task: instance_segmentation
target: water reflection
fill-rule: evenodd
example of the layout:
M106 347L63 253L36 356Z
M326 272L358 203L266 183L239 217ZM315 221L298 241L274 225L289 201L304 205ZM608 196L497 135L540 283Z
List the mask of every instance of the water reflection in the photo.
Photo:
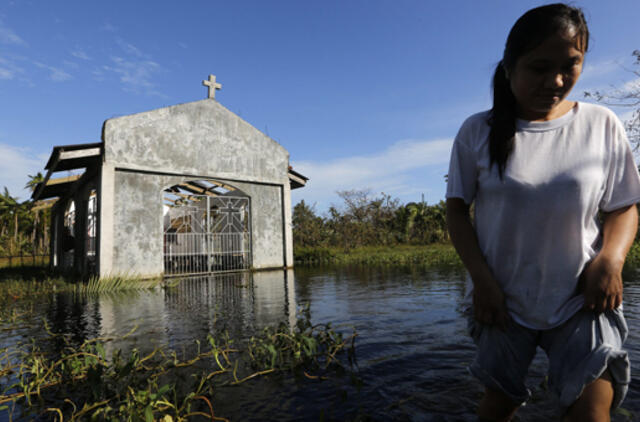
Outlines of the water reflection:
M455 421L475 420L474 409L483 390L465 369L474 356L474 347L466 332L466 323L461 314L461 302L464 295L464 275L458 272L394 267L314 267L287 271L230 274L182 279L173 287L144 291L82 296L58 294L34 306L34 312L14 328L4 328L0 333L0 346L47 336L39 322L43 317L52 331L71 335L74 343L97 337L113 337L107 344L107 350L138 348L146 352L158 345L165 345L179 352L190 353L196 340L204 341L208 334L226 332L239 343L266 327L284 322L294 327L297 307L309 303L313 323L332 323L334 328L347 334L357 330L356 352L358 360L357 376L364 382L360 389L352 385L350 376L336 376L323 382L298 379L286 374L253 380L241 386L218 389L213 399L216 413L235 421L294 420L350 420L367 417L373 420ZM640 283L633 281L625 284L625 312L630 328L630 335L626 346L632 360L632 382L624 408L640 416L640 387L636 381L640 365ZM554 397L543 387L547 364L543 353L538 353L531 366L528 385L533 391L533 402L518 412L519 421L557 420L557 408ZM618 414L614 421L626 420ZM135 328L133 335L121 338Z
M202 340L210 333L228 332L232 339L244 339L266 326L277 324L284 321L290 324L295 323L296 307L293 272L286 272L232 273L184 278L172 281L170 287L151 290L112 294L103 294L88 298L62 299L53 303L49 313L56 332L75 332L72 327L82 327L76 320L81 319L87 324L98 326L99 330L79 330L79 339L87 337L86 333L98 331L100 337L115 338L108 346L108 350L119 348L127 350L134 347L146 351L160 345L166 345L173 349L181 349L197 340ZM69 313L60 308L79 309L77 318L69 318ZM119 338L134 330L125 340Z

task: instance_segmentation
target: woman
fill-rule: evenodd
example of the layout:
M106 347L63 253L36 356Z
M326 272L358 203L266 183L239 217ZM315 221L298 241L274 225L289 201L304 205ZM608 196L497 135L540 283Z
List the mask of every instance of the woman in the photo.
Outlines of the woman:
M481 421L509 421L530 393L525 386L526 372L539 345L549 356L549 385L558 396L568 421L607 421L611 408L619 405L627 391L630 375L627 353L621 348L628 332L621 308L622 294L621 269L638 227L635 203L640 201L640 180L622 125L612 112L601 106L570 101L566 98L580 75L589 40L588 28L581 10L560 3L531 9L516 22L508 37L503 58L496 68L493 81L494 96L492 109L467 118L455 139L448 176L447 217L451 239L469 273L470 332L477 346L476 359L469 369L487 388L477 411ZM468 210L473 202L475 217L473 224Z

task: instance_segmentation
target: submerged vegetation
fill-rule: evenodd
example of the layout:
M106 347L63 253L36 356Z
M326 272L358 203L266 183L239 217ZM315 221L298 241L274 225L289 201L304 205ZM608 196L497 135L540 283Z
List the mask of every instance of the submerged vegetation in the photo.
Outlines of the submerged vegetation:
M354 363L355 332L346 338L327 324L311 325L309 308L303 308L293 329L285 324L266 328L259 334L245 342L237 343L226 333L210 334L202 346L198 340L193 344L191 356L178 356L177 352L159 346L143 356L136 348L126 354L119 350L108 353L104 345L112 339L96 338L75 346L70 336L50 333L46 339L0 349L0 409L16 417L45 417L58 421L92 420L171 421L185 421L197 416L205 417L209 420L227 420L215 413L213 402L214 389L244 383L256 378L280 372L291 373L303 378L324 379L335 369L344 369L344 363L337 357L345 352L350 365ZM62 341L64 346L59 350L41 347L55 340Z
M29 267L8 267L0 269L0 319L4 311L8 310L7 305L18 300L33 298L44 295L48 295L54 292L66 292L82 294L113 292L128 290L138 290L160 286L162 282L161 278L146 280L133 276L115 276L102 278L92 277L86 282L77 281L51 272L46 267L31 266Z

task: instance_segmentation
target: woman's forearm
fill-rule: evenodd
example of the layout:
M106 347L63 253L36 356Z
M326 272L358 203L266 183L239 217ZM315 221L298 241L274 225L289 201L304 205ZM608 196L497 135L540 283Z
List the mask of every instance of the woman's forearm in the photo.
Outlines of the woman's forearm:
M603 220L603 228L602 232L603 238L603 244L599 255L622 268L627 254L634 240L638 226L638 213L635 205L631 205L605 214Z
M504 295L501 288L495 279L481 251L476 234L470 219L469 208L462 199L450 198L447 202L447 222L451 239L453 244L470 274L474 286L473 293L473 306L474 318L479 322L490 325L494 324L502 329L506 329L510 317L507 310Z
M463 200L458 198L449 198L446 203L447 207L447 224L451 240L463 263L467 269L474 283L493 279L492 273L481 251L475 231L470 219L469 206L465 204Z
M601 250L593 260L589 262L583 271L581 277L584 282L584 299L586 308L599 312L617 308L623 301L623 286L621 274L624 261L634 239L638 222L636 207L632 205L605 214L602 232L603 240L603 245Z

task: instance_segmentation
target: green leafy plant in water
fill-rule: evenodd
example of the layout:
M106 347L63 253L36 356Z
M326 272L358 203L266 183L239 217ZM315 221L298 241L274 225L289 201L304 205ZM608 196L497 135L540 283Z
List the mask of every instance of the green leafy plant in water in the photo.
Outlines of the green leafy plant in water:
M308 373L319 370L326 371L332 367L342 367L336 355L346 349L349 354L349 363L353 362L355 333L346 340L328 324L311 325L309 307L302 310L293 331L285 324L266 329L246 344L246 350L233 348L234 342L225 331L216 337L209 335L204 351L200 342L196 341L197 353L190 359L180 359L174 351L158 347L144 357L136 348L125 355L118 349L109 358L104 347L105 338L92 339L74 347L67 336L54 334L47 330L51 338L61 337L65 345L60 352L47 354L35 343L0 350L0 410L10 411L17 406L23 417L50 413L53 420L164 421L183 421L200 415L211 420L226 420L215 415L210 399L214 387L237 384L278 371L299 371L312 380L324 377Z
M248 352L251 358L251 363L254 368L266 370L285 370L300 369L308 378L318 378L308 373L320 370L325 371L333 365L342 366L336 356L339 352L347 350L350 364L354 364L353 355L356 333L345 339L341 333L332 329L331 324L322 324L312 325L310 317L310 311L308 305L302 308L298 316L295 329L291 331L283 322L277 327L266 327L259 336L251 338L248 345Z

